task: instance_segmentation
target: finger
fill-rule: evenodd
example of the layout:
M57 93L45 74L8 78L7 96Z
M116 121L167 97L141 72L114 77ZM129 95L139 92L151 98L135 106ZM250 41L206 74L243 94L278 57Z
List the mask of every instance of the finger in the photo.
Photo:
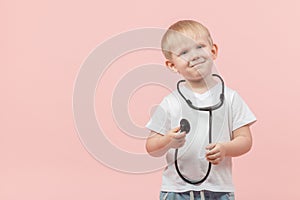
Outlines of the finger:
M176 148L180 148L180 147L184 146L185 142L185 140L180 140L176 141L176 142L175 146L176 144Z
M220 149L215 147L217 146L215 144L210 146L209 147L209 151L208 149L206 155L213 155L220 152ZM214 148L211 148L212 147Z
M218 153L210 155L208 155L205 157L209 160L214 160L220 158L221 155L218 151Z
M180 147L184 146L185 142L185 141L186 140L182 141L179 143Z
M174 138L178 139L185 138L186 134L186 132L182 132L180 133L175 135Z
M214 143L212 143L206 146L206 150L211 150L217 145Z
M211 150L206 153L207 156L214 155L220 153L220 150L217 148L215 148Z
M221 161L221 159L219 158L216 159L209 162L212 163L214 165L218 165Z
M215 156L208 156L210 157L206 157L207 161L212 162L213 162L219 158Z

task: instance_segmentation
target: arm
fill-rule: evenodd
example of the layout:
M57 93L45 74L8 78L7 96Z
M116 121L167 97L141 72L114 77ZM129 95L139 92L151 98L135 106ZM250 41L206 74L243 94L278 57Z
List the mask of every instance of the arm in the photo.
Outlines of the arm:
M183 146L185 142L185 138L186 134L184 132L179 134L178 133L180 127L176 127L178 128L171 129L166 135L162 135L153 131L152 131L147 139L146 144L146 149L148 153L152 156L157 157L163 156L170 148L178 148Z
M252 143L252 138L250 129L250 125L245 125L233 131L233 138L232 140L228 142L212 144L208 145L206 149L210 151L206 155L207 160L213 164L218 164L227 156L232 157L236 157L242 155L246 153L251 149Z

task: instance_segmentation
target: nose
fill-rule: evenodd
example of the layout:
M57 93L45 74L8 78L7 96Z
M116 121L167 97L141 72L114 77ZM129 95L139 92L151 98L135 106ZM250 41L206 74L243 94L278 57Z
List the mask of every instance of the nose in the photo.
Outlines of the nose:
M195 61L199 59L201 57L198 55L196 55L192 57L191 61Z
M193 51L189 60L189 63L190 65L199 59L200 59L200 56L198 52L194 51Z

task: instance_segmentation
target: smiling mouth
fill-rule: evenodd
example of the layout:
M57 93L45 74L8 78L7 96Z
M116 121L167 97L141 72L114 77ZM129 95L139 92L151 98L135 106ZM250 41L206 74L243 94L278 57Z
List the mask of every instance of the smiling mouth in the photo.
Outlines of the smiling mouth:
M199 61L195 63L194 63L190 66L191 68L201 65L206 62L206 59L202 59L199 63Z

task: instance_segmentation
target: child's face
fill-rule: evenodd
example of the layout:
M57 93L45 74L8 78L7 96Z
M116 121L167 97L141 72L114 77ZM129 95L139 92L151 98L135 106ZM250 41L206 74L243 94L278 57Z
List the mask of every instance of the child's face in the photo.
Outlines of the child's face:
M173 48L172 53L172 58L165 62L167 66L181 74L186 80L191 81L198 81L202 79L211 74L212 69L213 65L213 60L215 60L217 56L217 46L214 44L210 44L207 36L199 37L193 40L184 36L180 37L180 39L176 40L176 48Z

